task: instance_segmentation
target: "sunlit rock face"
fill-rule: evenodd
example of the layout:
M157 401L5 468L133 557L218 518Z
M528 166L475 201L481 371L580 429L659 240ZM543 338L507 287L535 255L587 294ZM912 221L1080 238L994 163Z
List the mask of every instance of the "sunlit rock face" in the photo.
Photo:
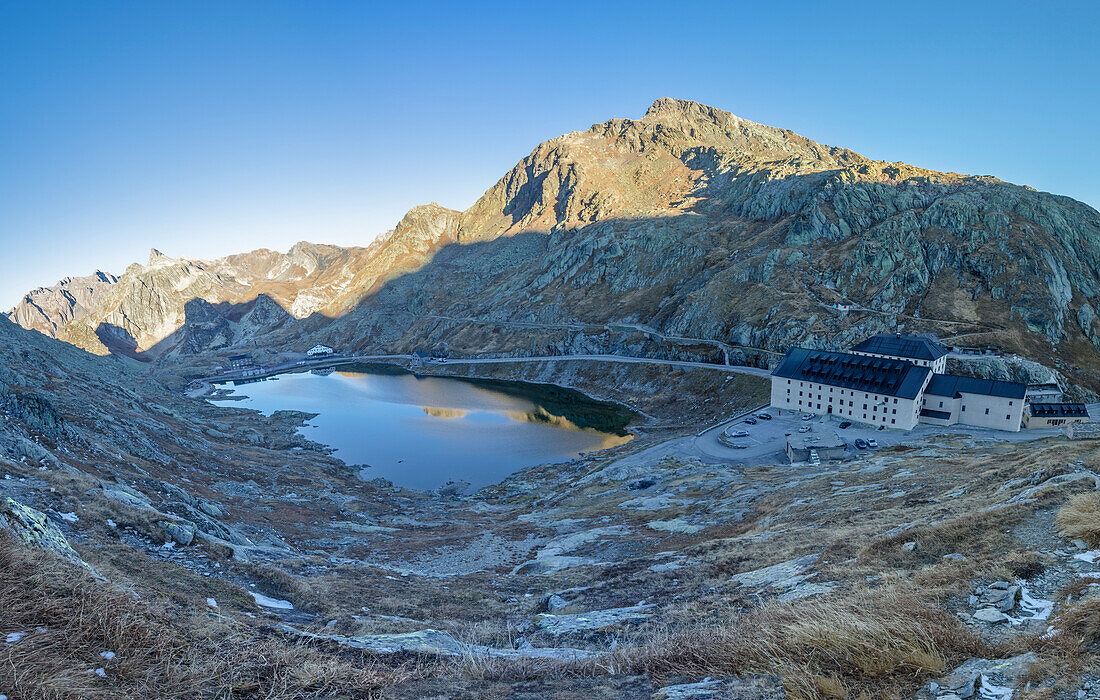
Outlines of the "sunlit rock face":
M1087 386L1100 386L1100 323L1091 300L1100 292L1100 214L1083 203L988 177L935 172L900 163L876 161L698 103L662 97L639 119L615 119L541 143L463 213L433 204L415 208L392 230L363 249L300 244L285 254L262 250L209 262L158 257L131 269L69 318L52 311L37 326L55 325L58 336L103 353L102 323L122 330L139 347L169 355L261 340L266 333L283 343L316 337L348 347L400 350L448 345L454 352L509 352L644 351L646 340L612 331L605 337L576 331L577 324L642 323L662 333L776 350L796 343L841 346L870 333L905 327L1046 358ZM186 345L186 302L200 297L232 324L245 323L231 334L202 327L199 339ZM286 314L252 302L263 295ZM36 328L26 311L15 320ZM846 304L856 309L843 315L833 307Z

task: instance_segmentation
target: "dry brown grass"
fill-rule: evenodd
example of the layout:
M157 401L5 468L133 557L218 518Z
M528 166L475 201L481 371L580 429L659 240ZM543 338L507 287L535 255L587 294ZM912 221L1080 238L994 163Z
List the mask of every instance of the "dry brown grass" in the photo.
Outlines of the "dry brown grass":
M1074 495L1056 514L1056 523L1061 534L1067 538L1084 540L1091 546L1100 545L1100 494L1093 492Z
M676 675L701 676L768 672L781 674L791 698L822 698L855 696L862 692L881 694L911 692L919 679L942 671L950 663L990 651L984 643L916 589L898 585L889 589L869 590L790 603L768 605L737 618L729 624L704 627L691 632L675 633L646 645L619 652L615 659L616 670L663 677Z
M373 697L380 687L408 678L408 669L384 667L363 657L355 664L305 645L292 644L255 628L210 614L171 609L99 580L47 553L24 548L0 532L0 636L15 632L29 632L20 642L0 646L0 687L13 698L254 698L277 699L340 694L345 697ZM107 662L99 654L111 650L118 657ZM105 678L94 674L97 668L105 669Z

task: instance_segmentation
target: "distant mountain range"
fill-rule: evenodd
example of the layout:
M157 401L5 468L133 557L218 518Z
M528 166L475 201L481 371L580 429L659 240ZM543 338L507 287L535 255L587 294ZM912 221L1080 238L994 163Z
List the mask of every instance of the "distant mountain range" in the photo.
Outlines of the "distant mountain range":
M246 345L296 346L320 339L351 349L396 350L442 346L457 352L543 353L624 349L641 352L654 337L638 330L639 325L661 334L778 351L795 344L843 346L864 335L897 328L937 332L951 343L991 345L1044 360L1094 390L1100 388L1100 326L1094 301L1100 293L1100 213L1081 202L988 177L935 172L900 163L876 161L695 102L661 98L638 120L616 119L542 143L463 213L432 204L415 208L391 231L362 249L299 243L286 254L261 250L211 261L167 258L154 250L147 265L133 264L117 279L102 272L31 292L8 316L17 323L96 352L129 354L156 361Z

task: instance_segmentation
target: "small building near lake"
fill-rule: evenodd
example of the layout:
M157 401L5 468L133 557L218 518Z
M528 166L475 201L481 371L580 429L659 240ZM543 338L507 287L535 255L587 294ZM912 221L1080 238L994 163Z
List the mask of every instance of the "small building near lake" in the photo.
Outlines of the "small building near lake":
M254 367L256 364L253 357L249 354L238 354L228 358L229 367L232 369L242 369Z
M317 344L308 350L306 354L308 358L318 358L334 355L334 350L332 347L322 344Z

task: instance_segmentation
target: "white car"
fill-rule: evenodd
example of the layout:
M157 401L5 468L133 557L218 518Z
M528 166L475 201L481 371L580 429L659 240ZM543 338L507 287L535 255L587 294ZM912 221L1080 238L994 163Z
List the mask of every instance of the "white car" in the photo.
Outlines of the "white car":
M873 439L867 439L867 443L870 448L874 449L879 447L879 446L876 440L872 438Z
M749 431L741 430L730 434L729 437L738 438L747 437L750 435Z

